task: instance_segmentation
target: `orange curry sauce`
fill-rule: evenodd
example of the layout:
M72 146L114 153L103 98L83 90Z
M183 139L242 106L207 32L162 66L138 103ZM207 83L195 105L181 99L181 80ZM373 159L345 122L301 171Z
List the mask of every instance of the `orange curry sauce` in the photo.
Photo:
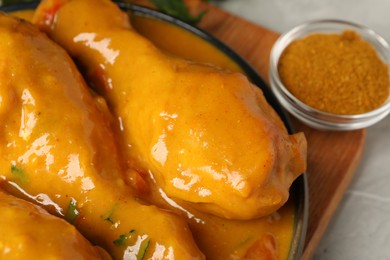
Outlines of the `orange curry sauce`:
M265 240L269 240L270 246L277 248L277 259L287 259L289 252L293 235L294 218L295 210L295 203L292 198L279 210L270 216L254 220L242 221L228 220L198 212L192 209L188 210L183 208L171 200L164 196L161 190L156 187L150 199L158 205L173 209L181 215L186 217L199 248L201 249L208 259L241 259L252 245L256 245L256 241L260 241L263 245ZM208 42L185 30L171 24L150 18L132 15L131 20L133 25L137 31L152 41L161 49L167 52L187 59L205 62L209 62L230 70L241 71L238 65L222 52ZM27 19L31 18L32 11L21 11L14 14Z

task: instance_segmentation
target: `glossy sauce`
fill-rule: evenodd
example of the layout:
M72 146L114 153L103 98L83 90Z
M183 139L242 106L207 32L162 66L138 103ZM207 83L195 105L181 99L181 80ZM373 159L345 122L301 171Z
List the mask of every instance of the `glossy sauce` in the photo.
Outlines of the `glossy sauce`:
M36 28L29 24L0 14L0 36L4 41L0 42L0 52L4 54L0 60L0 123L0 187L15 195L29 200L43 207L55 215L62 217L74 224L81 233L93 243L104 248L116 259L146 256L174 257L182 259L193 258L203 259L203 255L197 247L186 223L176 215L152 206L144 205L138 198L132 188L124 183L123 177L126 167L113 134L110 115L104 101L99 97L93 96L68 55ZM31 255L38 259L42 255Z
M111 259L108 254L100 248L94 247L76 230L76 228L64 220L56 217L39 207L33 204L23 200L15 198L0 191L0 210L1 214L0 229L0 258L9 260L30 259L31 257L42 256L42 252L45 252L45 259L81 259L90 260L101 259Z
M242 258L253 243L260 240L265 237L270 235L274 236L276 248L276 259L286 259L289 253L293 232L295 207L295 203L293 197L285 206L270 216L256 220L246 221L240 221L228 220L205 214L193 210L181 211L183 215L190 219L190 225L196 240L201 248L209 259L238 259ZM160 48L170 53L187 59L212 63L227 69L241 71L237 64L218 49L209 43L191 33L171 24L151 18L132 15L132 23L137 31L152 41ZM262 259L273 259L266 256ZM160 198L154 198L156 202ZM258 255L255 259L261 259Z
M120 137L126 148L125 157L145 171L151 171L157 184L172 198L188 202L201 211L229 219L252 219L270 214L279 208L287 201L291 182L304 171L306 166L306 141L303 133L289 135L282 121L266 100L261 90L253 85L243 74L222 69L213 65L191 61L167 55L134 30L127 15L109 0L84 0L68 1L57 2L43 1L34 17L36 24L69 52L85 70L85 76L107 101L122 130Z
M201 38L196 36L190 32L184 30L177 26L153 18L130 14L132 24L137 31L149 39L160 49L185 59L213 64L229 70L241 72L242 71L240 67L221 51Z
M295 206L293 201L289 201L285 206L270 216L255 220L245 221L238 221L222 219L217 217L198 212L190 207L182 206L172 200L167 199L166 195L162 196L163 192L156 187L153 188L151 200L158 205L176 210L179 214L184 216L188 221L195 238L200 248L206 255L208 259L237 259L242 258L247 254L249 249L255 242L271 236L275 243L271 247L274 245L277 259L286 259L288 255L293 232ZM169 53L183 57L188 59L214 63L224 68L235 70L241 70L234 62L213 46L188 32L170 24L149 18L136 16L132 16L132 22L135 28L142 34L149 38L158 46ZM248 258L256 259L260 259L259 256L247 255ZM264 249L265 255L265 259L273 259L266 254L268 249Z

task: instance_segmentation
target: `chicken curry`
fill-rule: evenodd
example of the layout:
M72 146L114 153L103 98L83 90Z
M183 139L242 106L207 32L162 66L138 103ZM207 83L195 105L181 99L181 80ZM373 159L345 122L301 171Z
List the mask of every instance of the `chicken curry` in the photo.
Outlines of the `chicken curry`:
M209 50L208 55L198 58L202 61L213 61L228 70L211 65L182 59L173 54L183 55L183 49L165 48L164 42L157 43L163 52L133 29L128 17L110 1L74 0L48 0L41 3L32 20L39 28L50 36L51 40L29 23L3 15L0 16L0 35L8 41L0 42L0 52L13 54L1 56L0 71L3 79L0 85L0 186L7 192L39 205L58 217L65 219L93 244L105 249L115 259L284 259L288 256L293 230L294 206L291 201L285 204L292 181L305 170L306 143L303 134L289 135L277 115L264 99L260 90L255 87L239 72L230 72L238 67L220 53L209 48L205 42L190 41L201 48ZM134 28L147 35L164 29L186 38L186 32L163 23L133 17ZM0 257L5 250L0 240ZM78 70L69 55L76 61L82 74ZM186 58L197 59L191 52Z

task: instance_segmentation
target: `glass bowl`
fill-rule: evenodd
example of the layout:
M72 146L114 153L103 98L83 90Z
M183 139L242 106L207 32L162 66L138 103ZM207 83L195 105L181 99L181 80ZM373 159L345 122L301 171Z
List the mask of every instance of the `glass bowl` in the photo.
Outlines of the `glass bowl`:
M350 115L340 115L324 112L307 105L294 96L283 84L279 76L278 69L278 65L281 55L287 46L293 41L304 37L313 33L340 33L346 30L352 30L358 33L362 39L371 44L384 63L389 64L390 58L389 45L382 37L372 30L363 26L349 22L338 20L318 20L305 23L298 26L280 36L272 48L270 58L270 82L271 88L274 94L287 111L304 123L314 128L326 130L354 130L368 127L378 122L387 116L390 111L390 95L383 105L371 111L362 114Z

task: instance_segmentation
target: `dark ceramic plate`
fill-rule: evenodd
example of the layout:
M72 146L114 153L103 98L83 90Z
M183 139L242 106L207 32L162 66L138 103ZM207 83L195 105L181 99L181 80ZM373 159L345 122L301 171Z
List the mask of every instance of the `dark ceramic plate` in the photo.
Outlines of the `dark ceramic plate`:
M281 105L279 103L271 91L257 73L245 60L219 40L198 28L193 26L178 19L172 17L161 12L137 5L115 1L122 10L131 12L135 15L140 16L147 17L167 22L183 29L191 33L195 36L202 39L222 52L239 66L249 79L262 90L267 100L276 111L285 123L286 127L290 133L294 132L293 128ZM290 189L291 197L295 202L295 215L293 237L291 243L288 260L299 259L302 253L305 242L308 214L308 189L306 175L304 174L295 181ZM38 2L36 1L32 1L28 3L23 3L5 6L0 8L1 11L9 12L33 9L37 6Z

